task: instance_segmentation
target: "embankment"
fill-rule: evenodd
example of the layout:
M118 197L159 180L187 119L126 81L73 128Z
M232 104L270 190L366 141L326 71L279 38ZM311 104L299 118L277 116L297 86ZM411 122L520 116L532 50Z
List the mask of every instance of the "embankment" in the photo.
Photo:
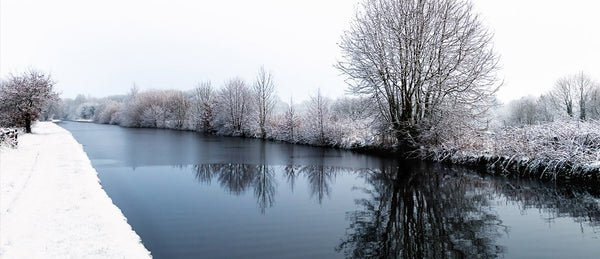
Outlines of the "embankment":
M114 205L101 186L96 172L82 147L69 132L50 122L38 122L33 129L33 133L20 135L17 149L3 148L0 152L0 257L6 258L151 258L150 252L142 244L139 236L134 232L119 208Z

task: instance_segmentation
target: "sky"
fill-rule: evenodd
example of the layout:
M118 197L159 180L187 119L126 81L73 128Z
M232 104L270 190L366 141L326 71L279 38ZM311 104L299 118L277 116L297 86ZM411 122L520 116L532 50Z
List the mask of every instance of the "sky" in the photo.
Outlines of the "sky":
M191 90L201 82L211 81L213 86L220 87L229 79L239 77L252 84L261 65L273 74L279 96L285 100L291 97L299 101L316 94L318 87L326 96L337 97L346 93L347 86L342 75L333 65L342 57L338 45L344 30L348 29L358 2L349 0L314 0L292 1L262 0L159 1L125 0L84 1L66 0L0 0L0 77L32 68L48 72L56 82L55 88L63 98L72 98L79 94L100 97L127 93L134 83L142 90L155 89L170 89ZM504 83L497 94L502 103L528 95L539 95L551 89L555 81L562 76L583 71L596 81L600 80L600 14L600 2L579 0L559 1L473 0L474 11L479 14L483 24L494 34L494 48L500 57L499 79Z

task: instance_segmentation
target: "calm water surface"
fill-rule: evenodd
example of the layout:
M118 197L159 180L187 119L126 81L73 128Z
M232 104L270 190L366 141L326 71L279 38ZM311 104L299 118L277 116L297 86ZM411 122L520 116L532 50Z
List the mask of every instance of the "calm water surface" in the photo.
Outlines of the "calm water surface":
M424 258L498 257L511 258L600 258L600 198L584 190L561 188L532 181L521 181L480 175L462 168L450 168L436 164L398 161L344 151L237 138L206 136L197 133L154 129L131 129L114 126L83 123L66 122L59 125L70 131L83 146L97 171L103 187L128 220L155 258L341 258L345 257Z

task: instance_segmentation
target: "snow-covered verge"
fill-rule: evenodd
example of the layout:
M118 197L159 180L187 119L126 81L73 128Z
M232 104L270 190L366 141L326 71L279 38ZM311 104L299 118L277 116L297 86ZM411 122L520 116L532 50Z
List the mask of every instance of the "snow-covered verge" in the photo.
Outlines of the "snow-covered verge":
M424 156L436 161L449 162L456 164L472 165L485 168L493 172L505 175L515 175L532 177L549 180L570 180L591 183L600 183L600 124L596 121L589 122L571 121L557 121L549 123L518 128L514 127L505 127L491 132L476 134L466 134L454 139L449 139L439 144L424 148Z
M38 122L33 128L33 133L19 136L18 149L0 148L0 258L151 258L150 252L142 244L139 236L134 232L119 208L115 206L100 185L97 173L80 145L69 132L50 122Z

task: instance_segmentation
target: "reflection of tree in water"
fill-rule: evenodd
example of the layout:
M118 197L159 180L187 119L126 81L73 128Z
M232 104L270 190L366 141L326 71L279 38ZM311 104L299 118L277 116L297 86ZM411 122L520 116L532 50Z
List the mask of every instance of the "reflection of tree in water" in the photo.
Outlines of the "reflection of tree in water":
M236 195L240 195L246 192L249 188L253 188L255 197L261 213L264 213L266 208L274 206L276 186L273 169L266 165L230 164L202 164L200 165L194 165L195 177L198 181L210 184L212 179L216 178L221 186L230 193Z
M577 222L583 222L600 228L600 200L587 192L573 188L559 188L534 181L518 181L499 178L483 178L461 170L453 171L435 166L412 166L408 164L389 164L378 169L356 170L316 165L311 166L289 165L278 168L266 165L222 164L205 164L193 166L197 181L209 183L214 179L231 194L240 195L252 187L258 207L263 214L267 208L274 206L277 189L277 172L281 172L292 190L298 177L306 177L311 194L319 203L331 193L336 174L356 174L364 178L366 184L360 188L368 197L356 201L358 210L346 214L350 222L346 236L336 249L351 257L496 257L502 254L505 249L495 244L497 238L506 230L493 212L490 201L504 200L515 203L523 209L536 208L550 216L550 220L556 217L572 217Z
M311 193L311 197L317 196L317 199L320 205L325 196L330 197L330 186L335 178L336 169L332 167L326 167L322 165L311 165L309 166L303 166L300 171L307 177L310 187Z
M200 165L193 165L193 169L195 173L194 175L197 181L210 184L212 180L216 174L217 170L218 172L222 166L221 164L202 164Z
M358 199L356 203L361 209L347 214L350 224L346 236L335 250L342 251L349 257L362 258L369 257L392 258L400 257L409 258L481 257L485 258L496 257L503 252L503 248L495 245L494 242L504 228L496 215L492 213L488 203L491 193L485 191L485 182L471 177L446 177L427 169L416 169L403 164L393 164L384 166L377 170L370 170L363 173L369 186L361 188L369 198Z
M218 169L220 169L217 173L219 183L227 190L232 194L239 195L245 192L256 177L256 168L253 166L245 164L224 164Z
M568 217L573 218L575 222L588 224L593 227L600 228L600 199L591 194L586 190L578 188L562 186L557 187L531 180L522 180L518 181L514 180L509 182L504 182L495 184L495 191L502 194L510 202L517 204L522 210L534 208L544 212L548 216L547 220L552 221L556 218L563 217Z
M289 183L291 191L292 191L293 193L296 180L300 174L300 171L299 166L293 165L286 165L284 169L284 173L286 177L288 183Z
M253 188L255 197L260 210L263 214L266 208L272 207L275 202L276 188L275 171L274 167L267 165L229 164L202 164L193 166L196 179L201 182L210 184L213 179L217 179L221 186L232 194L236 195L240 195L250 188ZM284 173L290 186L293 191L297 178L302 175L306 175L311 191L311 197L316 196L319 203L322 203L323 198L330 195L330 187L339 168L319 166L308 166L288 165L283 168Z
M257 200L258 205L262 213L264 214L267 207L269 208L273 206L274 202L275 192L276 194L275 186L275 182L272 168L266 165L259 165L255 167L257 168L256 175L253 182L254 189L254 193Z

